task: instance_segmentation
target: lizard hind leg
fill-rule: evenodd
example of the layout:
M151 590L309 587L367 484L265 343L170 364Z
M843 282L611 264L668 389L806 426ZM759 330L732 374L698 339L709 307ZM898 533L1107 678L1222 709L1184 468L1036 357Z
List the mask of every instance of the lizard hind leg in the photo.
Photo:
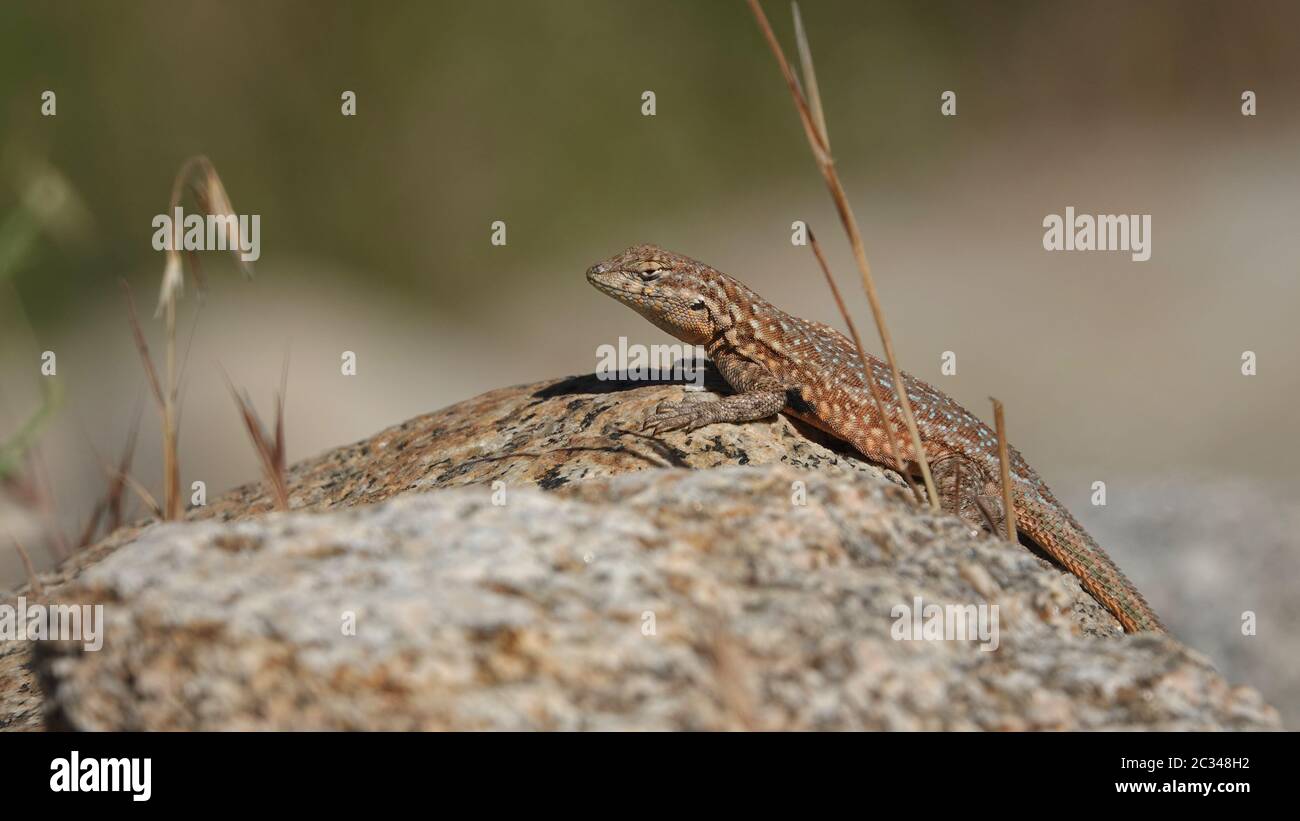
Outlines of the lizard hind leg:
M1003 531L1005 520L1005 513L999 486L990 478L979 464L967 456L953 452L947 452L931 460L931 470L940 498L940 505L944 511L958 516L976 529L984 529L995 534Z

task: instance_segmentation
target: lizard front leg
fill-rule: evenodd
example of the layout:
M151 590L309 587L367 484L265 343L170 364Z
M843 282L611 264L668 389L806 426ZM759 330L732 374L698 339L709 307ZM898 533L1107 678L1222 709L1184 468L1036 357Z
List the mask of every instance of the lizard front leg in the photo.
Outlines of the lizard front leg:
M787 406L787 389L762 366L738 356L723 354L714 356L714 363L736 393L716 401L663 402L644 420L643 429L659 433L678 429L693 430L706 425L720 422L739 423L774 416Z

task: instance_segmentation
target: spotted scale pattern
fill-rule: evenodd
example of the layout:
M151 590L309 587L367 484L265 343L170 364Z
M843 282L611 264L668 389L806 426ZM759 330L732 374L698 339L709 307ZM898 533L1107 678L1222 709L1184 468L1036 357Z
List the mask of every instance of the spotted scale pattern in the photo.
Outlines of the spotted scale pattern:
M692 428L715 422L735 422L770 416L777 408L844 440L872 461L915 474L916 456L907 437L896 399L886 405L895 438L893 457L886 443L887 432L865 381L862 363L849 339L826 324L788 315L738 281L701 262L644 244L591 267L588 281L685 342L703 345L737 395L716 403L668 403L647 421L656 429ZM1164 630L1148 603L1014 448L1009 448L1017 529L1082 581L1082 586L1112 613L1129 632ZM947 510L969 515L972 492L1001 509L997 436L991 428L937 388L904 372L903 384L913 408L927 459L933 464L954 465L967 476L950 484L956 491L943 501ZM868 365L886 397L894 396L892 373L883 361L868 355Z

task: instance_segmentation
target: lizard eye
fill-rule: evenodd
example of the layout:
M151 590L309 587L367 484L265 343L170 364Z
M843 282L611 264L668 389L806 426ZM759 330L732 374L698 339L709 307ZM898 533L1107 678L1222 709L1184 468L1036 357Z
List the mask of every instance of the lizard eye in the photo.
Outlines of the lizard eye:
M701 297L701 299L697 299L689 305L689 308L695 310L703 310L707 307L704 301Z
M650 282L656 280L667 270L662 264L655 261L646 260L635 263L629 267L630 271L636 273L643 282Z

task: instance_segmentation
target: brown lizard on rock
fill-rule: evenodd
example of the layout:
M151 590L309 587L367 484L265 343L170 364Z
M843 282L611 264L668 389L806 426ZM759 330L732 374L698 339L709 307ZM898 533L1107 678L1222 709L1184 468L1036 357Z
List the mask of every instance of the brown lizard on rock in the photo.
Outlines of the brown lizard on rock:
M787 315L738 281L701 262L649 245L638 245L593 266L586 272L589 282L685 343L702 346L735 393L716 401L666 402L646 418L645 426L655 431L692 430L711 423L752 421L784 412L848 443L868 459L899 472L916 473L916 456L906 436L897 437L890 448L886 432L904 430L896 402L890 406L891 425L886 429L875 407L855 345L831 326ZM1013 447L1009 449L1015 521L1020 532L1077 577L1084 588L1119 620L1127 632L1165 630L1143 597ZM997 436L988 426L941 391L904 372L904 386L911 401L927 459L934 465L943 508L969 519L978 507L1002 517ZM874 377L887 395L894 393L889 367L879 359L868 356Z

